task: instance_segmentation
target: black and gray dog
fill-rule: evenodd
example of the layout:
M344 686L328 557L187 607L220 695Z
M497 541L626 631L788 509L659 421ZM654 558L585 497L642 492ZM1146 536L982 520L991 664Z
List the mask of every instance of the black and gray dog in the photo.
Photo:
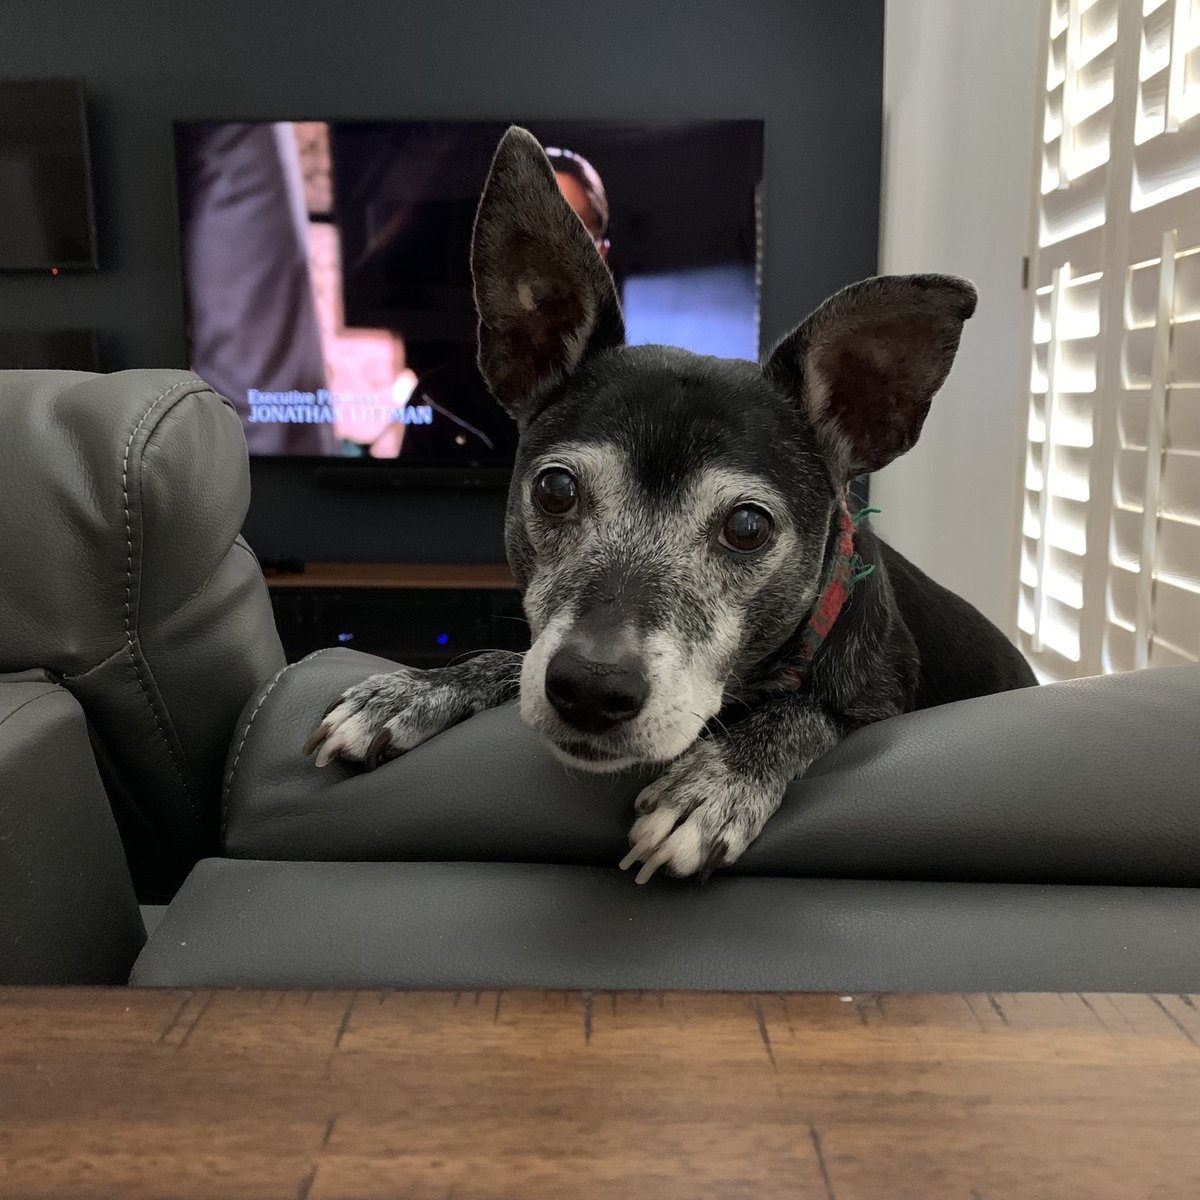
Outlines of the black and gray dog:
M779 806L787 784L853 729L898 713L1035 683L1025 659L981 613L922 574L848 512L847 487L854 476L877 469L913 446L975 306L976 292L965 280L936 275L873 278L839 291L782 340L763 364L710 358L672 348L624 345L623 320L611 276L581 222L559 193L549 162L531 134L513 127L500 143L479 208L472 251L482 372L495 396L519 423L520 445L507 508L505 542L534 639L525 657L486 652L460 665L428 672L406 669L369 678L341 696L307 744L320 767L336 757L374 767L472 714L520 695L520 712L566 764L612 772L638 762L668 764L638 798L625 867L641 861L640 883L661 867L676 875L704 874L739 857Z

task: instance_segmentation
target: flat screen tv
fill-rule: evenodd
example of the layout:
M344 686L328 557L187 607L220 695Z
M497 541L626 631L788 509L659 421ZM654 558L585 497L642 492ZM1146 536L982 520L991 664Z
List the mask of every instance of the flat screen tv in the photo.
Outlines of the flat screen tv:
M469 269L469 245L474 212L493 151L509 121L193 122L176 124L176 160L190 367L239 408L252 455L427 467L504 468L511 465L517 430L488 394L475 365L475 325ZM761 121L522 121L548 149L560 186L609 261L622 296L630 342L679 345L716 356L758 357L758 201L764 156Z
M82 84L71 80L34 80L26 81L0 81L0 271L52 271L96 268L97 262L85 102Z

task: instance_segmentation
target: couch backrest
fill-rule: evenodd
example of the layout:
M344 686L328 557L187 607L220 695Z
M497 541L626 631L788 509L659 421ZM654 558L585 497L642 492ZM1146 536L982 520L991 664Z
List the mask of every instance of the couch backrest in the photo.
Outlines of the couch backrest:
M232 731L246 699L284 663L266 588L256 559L240 535L250 496L247 455L239 417L195 375L179 371L137 370L104 375L50 371L0 371L0 673L42 668L77 698L87 717L98 762L142 901L169 896L195 860L217 846L219 796Z

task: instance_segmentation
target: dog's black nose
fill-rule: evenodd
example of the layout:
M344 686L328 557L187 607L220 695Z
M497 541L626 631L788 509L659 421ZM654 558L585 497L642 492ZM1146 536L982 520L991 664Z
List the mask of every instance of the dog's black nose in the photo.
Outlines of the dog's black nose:
M601 733L637 716L643 708L649 693L649 683L639 658L624 652L608 658L592 647L592 654L583 655L577 647L567 644L554 654L546 668L545 695L562 720L585 733Z

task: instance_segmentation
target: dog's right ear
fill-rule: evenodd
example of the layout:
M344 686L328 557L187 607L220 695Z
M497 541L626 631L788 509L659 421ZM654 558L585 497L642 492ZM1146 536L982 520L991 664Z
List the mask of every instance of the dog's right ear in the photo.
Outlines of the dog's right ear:
M532 135L515 125L504 135L495 154L476 217L471 254L471 264L479 326L478 362L482 375L496 399L519 421L528 410L529 401L573 371L587 355L624 343L624 324L612 277L585 226L561 194L547 156Z

